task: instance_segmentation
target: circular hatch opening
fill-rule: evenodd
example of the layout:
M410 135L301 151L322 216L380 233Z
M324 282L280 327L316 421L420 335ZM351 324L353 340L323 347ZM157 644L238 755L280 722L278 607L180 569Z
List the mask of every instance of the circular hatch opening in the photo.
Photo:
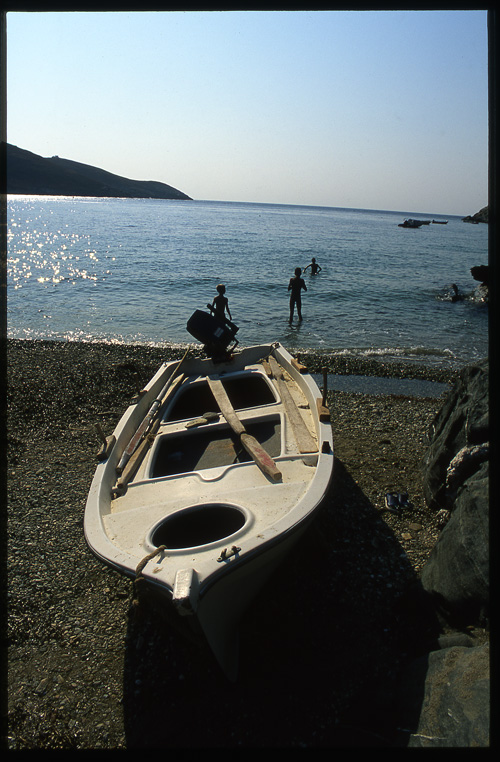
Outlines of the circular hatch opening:
M168 517L152 531L151 539L153 546L165 545L167 549L178 549L195 547L204 545L221 540L233 534L243 527L247 520L245 515L238 507L222 504L206 504L182 510Z

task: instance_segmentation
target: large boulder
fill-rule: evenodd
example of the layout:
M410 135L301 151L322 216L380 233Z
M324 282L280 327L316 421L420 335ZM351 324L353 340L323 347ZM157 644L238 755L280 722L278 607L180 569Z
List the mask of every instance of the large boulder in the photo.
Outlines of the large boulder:
M456 496L461 483L478 470L482 462L488 460L489 426L489 363L487 359L476 364L465 367L431 425L429 433L430 444L423 460L424 496L428 506L433 509L453 510Z
M481 283L485 285L489 284L489 265L478 265L470 268L470 272L473 278Z
M434 650L409 662L401 674L398 688L395 692L395 710L400 729L407 735L402 736L400 744L412 748L475 748L488 747L490 743L490 672L489 643L473 647L459 644Z
M489 265L479 265L471 268L470 272L473 278L477 281L479 281L479 285L474 290L471 295L473 301L481 303L485 303L489 301Z
M421 576L422 587L433 599L437 611L451 626L486 625L489 619L489 542L488 538L489 518L489 388L488 359L464 369L431 426L429 447L423 460L424 478L424 494L429 507L444 514L446 522Z
M463 370L431 426L429 446L423 460L425 498L429 507L444 516L442 531L421 574L421 585L442 626L450 631L428 652L410 661L400 676L400 688L397 692L398 726L407 730L401 743L409 747L484 747L489 745L489 707L490 703L489 642L472 647L475 641L465 634L467 627L483 627L486 638L489 619L489 387L488 360L484 361Z
M482 626L487 624L489 619L489 522L488 507L489 485L489 462L483 462L478 470L473 474L459 487L450 517L440 535L422 572L421 581L424 588L433 598L437 610L448 624L460 627L478 624Z

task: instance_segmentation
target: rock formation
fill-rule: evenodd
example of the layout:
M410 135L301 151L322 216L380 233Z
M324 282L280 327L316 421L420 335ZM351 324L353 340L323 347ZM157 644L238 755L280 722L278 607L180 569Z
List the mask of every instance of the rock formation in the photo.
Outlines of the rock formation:
M484 223L488 223L489 210L488 206L484 207L478 212L472 215L469 215L461 219L465 222L476 224L480 223L480 222Z
M397 702L399 708L398 723L410 730L407 747L488 747L490 743L489 579L489 362L485 360L464 369L431 426L429 447L423 461L425 497L429 507L443 517L443 529L421 574L422 588L447 634L442 635L421 655L409 661L400 674Z
M481 283L486 286L488 286L489 280L489 265L480 265L479 266L475 266L470 269L470 272L473 278Z
M410 748L483 748L489 746L490 726L490 672L489 643L485 642L476 646L466 634L442 637L435 649L415 659L407 665L400 678L400 687L396 700L400 708L398 722L400 727L412 730L406 746Z
M449 518L422 574L422 585L439 603L440 609L450 623L470 625L483 624L489 619L489 567L488 544L489 480L489 386L488 359L464 369L432 425L431 442L424 460L424 492L429 508L449 512Z

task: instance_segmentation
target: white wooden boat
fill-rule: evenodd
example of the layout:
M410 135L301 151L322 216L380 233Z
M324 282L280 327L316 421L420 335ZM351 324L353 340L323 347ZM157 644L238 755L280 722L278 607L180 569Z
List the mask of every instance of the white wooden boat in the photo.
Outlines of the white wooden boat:
M331 480L334 457L330 416L314 379L279 343L245 348L223 361L185 357L179 362L164 363L121 419L112 436L107 438L89 493L84 518L84 532L89 547L99 559L132 578L138 573L164 600L164 604L203 633L224 672L232 680L236 679L238 658L237 623L249 603L299 537L319 507Z

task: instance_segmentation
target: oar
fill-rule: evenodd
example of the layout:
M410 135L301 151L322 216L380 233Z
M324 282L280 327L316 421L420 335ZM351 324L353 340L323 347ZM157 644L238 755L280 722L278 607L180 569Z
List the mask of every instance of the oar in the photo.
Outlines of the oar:
M145 417L131 439L123 453L117 468L118 473L122 472L126 464L143 438L147 433L152 423L163 403L165 397L179 370L189 351L188 349L173 371L165 385L158 396L154 401Z
M162 401L158 415L151 421L150 428L146 429L141 440L127 460L123 468L116 471L121 475L112 491L113 497L119 497L125 494L127 490L128 484L134 477L143 459L149 448L153 443L161 422L162 411L170 395L174 388L181 383L184 378L184 373L176 377Z
M316 452L318 448L316 442L313 438L289 390L283 375L282 368L274 357L270 356L269 363L272 373L277 382L280 395L296 438L298 447L300 453L307 453Z
M113 497L120 497L124 495L127 490L128 484L135 475L141 463L143 458L153 441L160 424L159 417L153 424L149 433L137 447L129 459L112 491Z
M218 404L222 414L233 431L237 434L242 445L251 456L262 472L277 482L283 477L272 458L257 440L251 435L247 433L243 424L238 417L220 380L207 378L209 386Z

